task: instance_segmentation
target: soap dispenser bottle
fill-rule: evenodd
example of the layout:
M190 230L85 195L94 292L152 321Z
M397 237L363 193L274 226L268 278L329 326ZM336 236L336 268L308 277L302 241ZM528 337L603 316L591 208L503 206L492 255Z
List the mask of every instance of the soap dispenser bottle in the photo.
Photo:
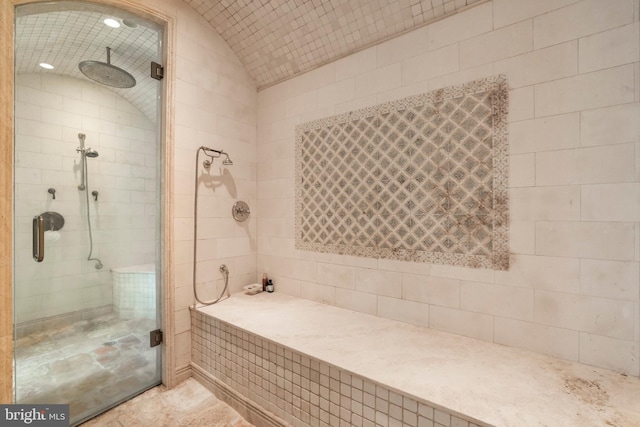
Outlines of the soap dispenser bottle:
M267 274L265 273L263 273L262 282L262 290L263 292L266 291L267 283Z

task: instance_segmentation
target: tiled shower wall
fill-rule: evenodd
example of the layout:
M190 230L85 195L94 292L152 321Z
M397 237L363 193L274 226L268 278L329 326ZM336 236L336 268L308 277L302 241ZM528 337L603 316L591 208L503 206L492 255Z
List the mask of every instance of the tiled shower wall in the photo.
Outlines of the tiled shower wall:
M20 323L95 307L109 305L112 301L111 268L155 262L156 253L155 230L156 224L158 143L154 124L130 103L106 88L83 80L55 75L29 74L16 77L15 128L15 304L16 323ZM50 239L45 232L45 256L43 262L36 264L32 258L32 217L47 211L59 212L66 221L57 240ZM92 257L100 258L103 264L101 271L94 268L95 261L87 261L90 248L87 221L85 192L77 189L81 181L78 132L86 135L85 145L99 152L98 158L88 158L88 192L98 191L98 201L89 193L93 241ZM56 189L55 200L48 192L49 187Z
M218 267L223 262L229 265L231 290L237 290L255 280L256 223L254 217L241 225L230 219L231 203L237 199L247 200L253 210L256 205L256 171L255 161L256 87L238 59L207 22L181 0L111 0L109 4L122 7L157 11L173 20L171 37L173 50L168 53L166 84L173 89L174 98L168 101L170 112L166 138L172 144L165 156L171 182L164 185L172 191L171 205L167 205L167 218L172 224L167 229L168 238L173 244L165 248L172 265L164 268L172 275L165 278L165 284L174 292L165 292L168 317L172 322L170 333L174 336L168 343L172 348L166 363L171 371L165 380L172 385L177 371L184 373L190 361L190 323L188 307L193 301L191 281L194 160L196 148L201 145L227 149L236 164L225 172L214 168L216 179L211 180L206 190L199 192L205 199L199 203L204 213L200 225L199 270L207 282L217 286L210 292L217 292L222 285ZM0 325L0 396L4 403L11 401L12 342L11 316L3 316ZM11 216L11 155L1 156L3 170L9 174L0 174L0 215L8 220ZM11 272L3 267L11 264L10 247L0 242L0 252L8 257L0 258L0 274L8 273L0 287L0 300L10 313L12 294ZM0 100L11 100L8 96L13 90L11 60L0 63ZM12 125L9 119L2 123L1 139L10 154ZM11 24L0 26L8 31L0 32L0 45L10 47L1 51L10 53L12 44ZM0 231L1 241L11 243L11 226L3 226ZM13 2L4 3L0 21L12 16ZM10 108L6 117L12 117Z
M258 214L256 195L256 86L234 53L202 16L181 0L154 0L153 4L176 15L175 130L172 165L173 187L173 254L174 268L172 281L175 287L175 301L171 302L175 313L175 339L176 367L184 373L191 360L191 329L189 307L194 301L192 282L195 158L198 147L203 146L226 150L235 165L226 167L217 159L208 174L199 163L198 243L197 278L200 298L210 299L218 296L225 285L218 266L225 263L230 271L229 284L231 292L236 292L256 280L256 218ZM251 215L245 222L237 223L231 216L232 204L238 200L244 200L250 205Z
M342 59L258 93L258 189L260 216L258 231L258 270L272 276L278 291L339 306L632 374L640 374L639 266L640 256L640 2L636 0L566 0L558 1L494 0ZM295 127L299 124L504 72L509 82L510 210L510 269L501 271L317 253L294 249Z

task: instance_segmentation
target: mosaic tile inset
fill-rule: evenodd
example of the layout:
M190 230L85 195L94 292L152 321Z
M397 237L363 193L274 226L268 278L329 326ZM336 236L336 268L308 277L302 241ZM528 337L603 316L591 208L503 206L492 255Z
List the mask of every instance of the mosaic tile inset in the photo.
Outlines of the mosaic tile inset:
M312 251L508 270L508 140L507 136L508 84L503 74L368 108L302 124L296 128L296 248Z

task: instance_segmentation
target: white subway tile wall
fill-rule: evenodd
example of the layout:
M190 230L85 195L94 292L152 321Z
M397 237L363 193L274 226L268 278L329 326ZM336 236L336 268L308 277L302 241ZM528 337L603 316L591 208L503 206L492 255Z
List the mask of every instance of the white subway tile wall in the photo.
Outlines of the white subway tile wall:
M373 381L337 367L241 329L197 311L192 311L192 327L193 363L229 387L295 427L329 427L342 426L365 427L385 426L432 427L477 427L488 425L439 408L413 396L392 390Z
M258 270L269 272L281 292L460 334L621 371L636 376L640 374L640 328L639 301L640 219L638 187L640 164L640 42L638 36L639 0L575 0L553 1L493 0L258 92L258 198L261 220L257 238ZM294 127L298 124L499 73L505 73L510 84L510 270L505 272L374 259L366 264L358 258L314 253L293 249Z
M157 209L157 158L158 144L155 127L143 113L116 94L105 88L86 81L57 75L25 74L16 77L15 188L15 290L16 324L94 307L108 306L113 303L111 268L155 262L156 250L155 233ZM45 257L42 263L34 263L31 252L32 239L31 222L33 217L47 211L59 212L66 220L58 239L45 233ZM85 147L98 151L100 157L88 159L88 190L79 191L80 175L79 132L86 135ZM85 191L98 191L97 200L89 193L89 206L93 240L93 257L101 258L103 269L94 269L95 262L87 260L90 248L87 220ZM49 187L55 189L55 199L48 191Z
M199 177L197 286L201 297L207 299L216 298L223 290L224 282L219 270L220 264L226 264L230 271L229 284L231 292L239 292L245 284L256 283L256 228L260 210L257 205L256 172L256 85L238 58L211 25L195 10L182 1L152 0L153 5L175 17L175 60L174 145L170 155L173 180L171 184L173 201L173 276L167 284L173 284L175 292L174 300L168 302L175 315L175 367L179 370L188 366L191 359L191 341L188 306L194 303L192 282L194 178L197 167ZM195 165L196 150L201 146L225 150L235 163L225 168L218 159L208 172L199 165ZM249 220L237 224L231 217L231 207L236 200L245 200L252 210Z

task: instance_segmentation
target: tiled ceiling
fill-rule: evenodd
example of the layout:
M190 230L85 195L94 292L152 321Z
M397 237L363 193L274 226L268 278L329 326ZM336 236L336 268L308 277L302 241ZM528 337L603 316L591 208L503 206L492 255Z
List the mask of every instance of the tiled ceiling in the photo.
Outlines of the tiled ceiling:
M111 64L127 71L136 78L136 86L128 89L112 89L141 110L154 123L156 119L156 106L158 82L150 77L150 61L159 62L159 30L149 23L131 16L116 16L108 9L89 5L82 10L71 10L53 11L46 9L31 7L19 8L16 20L15 62L16 74L41 73L59 74L89 81L79 70L78 63L88 59L107 63L106 47L111 47ZM103 19L114 16L121 22L126 19L130 26L122 25L118 28L111 28L104 24ZM54 66L54 70L44 70L39 65L42 61Z
M482 0L229 0L184 0L210 22L241 60L260 88L266 87L317 67L381 41L428 23Z
M203 16L231 47L254 79L259 89L267 87L369 46L443 17L482 0L183 0ZM159 31L151 24L121 12L114 16L113 9L95 3L70 2L44 3L22 6L18 10L16 30L16 74L50 72L86 79L78 69L79 62L86 60L106 61L106 47L112 47L111 64L130 72L137 80L136 87L129 89L112 89L136 106L152 121L156 121L157 82L149 77L150 61L159 61L158 42ZM117 17L121 21L136 22L135 28L125 25L115 29L105 26L103 20L108 17ZM37 66L41 62L48 62L55 66L54 70L46 71Z

